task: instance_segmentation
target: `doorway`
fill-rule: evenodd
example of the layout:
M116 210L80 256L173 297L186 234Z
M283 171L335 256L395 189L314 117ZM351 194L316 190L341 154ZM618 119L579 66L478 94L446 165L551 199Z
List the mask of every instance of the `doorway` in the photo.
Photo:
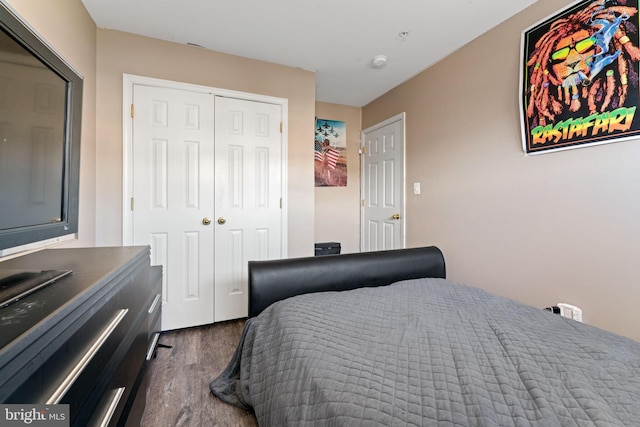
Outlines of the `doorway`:
M405 114L401 113L382 122L363 130L361 134L361 248L362 252L405 248L405 133L404 118Z
M286 144L286 100L133 76L125 79L125 107L132 105L130 117L125 117L125 179L123 221L123 243L133 245L151 245L151 264L163 265L163 303L162 330L170 330L244 317L247 313L247 261L286 257L286 217L282 208L285 196Z

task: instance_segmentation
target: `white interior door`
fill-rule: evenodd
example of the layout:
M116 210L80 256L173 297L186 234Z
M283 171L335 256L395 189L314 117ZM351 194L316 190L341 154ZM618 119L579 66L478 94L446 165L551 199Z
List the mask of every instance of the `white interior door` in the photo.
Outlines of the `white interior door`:
M133 94L135 113L133 120L132 223L133 245L151 245L151 264L163 266L163 291L162 330L168 330L212 323L214 319L214 240L214 225L207 225L203 219L212 217L214 212L213 172L214 152L214 97L209 94L172 89L134 85Z
M287 100L141 77L125 75L124 107L135 106L134 118L124 117L124 183L123 242L127 245L151 245L151 263L164 266L162 330L168 330L193 326L247 316L247 261L286 257L286 210L283 206L286 195L286 130Z
M279 105L222 97L216 97L215 148L215 225L216 229L215 246L215 321L246 317L248 313L247 264L249 260L277 259L283 257L282 248L282 135L281 131L282 111Z
M386 250L404 248L405 242L404 196L405 192L404 165L404 114L401 114L362 131L361 180L361 192L363 200L361 207L361 245L362 251Z

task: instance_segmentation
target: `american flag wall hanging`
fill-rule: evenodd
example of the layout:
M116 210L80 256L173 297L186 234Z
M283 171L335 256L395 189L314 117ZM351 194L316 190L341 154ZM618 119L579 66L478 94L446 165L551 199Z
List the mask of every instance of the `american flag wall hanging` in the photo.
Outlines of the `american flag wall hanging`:
M338 187L347 185L346 126L345 122L340 121L316 118L315 130L314 147L315 183L315 187Z

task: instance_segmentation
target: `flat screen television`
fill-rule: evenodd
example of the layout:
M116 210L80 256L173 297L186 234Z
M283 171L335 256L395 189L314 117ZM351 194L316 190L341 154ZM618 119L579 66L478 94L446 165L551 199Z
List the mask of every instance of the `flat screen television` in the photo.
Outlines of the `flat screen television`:
M82 99L83 79L7 5L0 3L0 259L75 238L78 230L78 213Z

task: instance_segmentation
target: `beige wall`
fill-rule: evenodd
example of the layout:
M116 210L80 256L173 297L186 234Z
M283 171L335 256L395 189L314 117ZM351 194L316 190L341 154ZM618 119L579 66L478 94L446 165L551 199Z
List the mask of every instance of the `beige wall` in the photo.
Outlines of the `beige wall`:
M407 246L436 244L445 251L449 278L542 307L564 300L582 306L587 322L640 340L640 313L633 304L640 300L636 262L640 234L640 141L634 140L525 158L521 149L518 107L518 68L520 31L571 2L564 0L539 0L536 4L363 109L361 129L404 111L407 115L407 182L422 181L422 195L407 197ZM44 2L10 0L6 1L74 67L84 76L84 93L79 246L119 244L121 240L122 134L122 72L280 97L289 98L289 255L311 255L313 241L337 240L344 242L345 252L354 252L357 194L355 156L349 156L349 185L343 193L313 189L312 138L315 110L313 73L107 30L98 31L79 0ZM334 200L333 211L345 211L349 225L335 238L318 223L316 232L308 226L316 214L326 216ZM354 110L319 104L318 114L335 114L335 119L353 122ZM317 214L314 206L314 193L319 203Z
M360 251L360 163L359 153L361 124L361 108L328 103L316 102L316 116L325 119L342 121L346 122L347 138L347 187L315 187L315 242L341 242L342 253L352 253Z
M95 242L95 179L96 159L95 154L96 56L96 26L79 0L62 0L39 2L27 0L8 0L7 3L56 51L84 78L83 87L82 133L81 154L79 224L78 241L65 246L93 246Z
M98 224L97 245L120 245L122 240L122 77L124 73L284 98L288 99L289 119L288 146L289 256L305 256L313 254L314 230L308 226L314 219L313 170L313 148L310 142L313 134L315 107L315 76L313 72L243 58L202 49L110 30L98 29L97 42L98 49L97 122L97 220Z
M97 28L79 0L61 0L54 2L34 2L23 0L9 0L9 4L56 50L84 77L84 85L80 196L80 222L79 241L72 246L120 245L122 236L122 74L126 73L279 97L289 99L288 189L289 203L288 215L290 228L288 247L290 256L313 255L314 230L307 225L314 219L313 168L312 146L308 141L313 132L315 109L315 75L311 72L223 54L192 47Z
M407 148L407 182L422 181L422 196L407 196L407 243L409 247L434 244L443 249L449 278L540 307L566 301L583 307L585 322L640 340L640 310L635 306L640 299L640 276L637 269L640 237L640 140L633 140L536 156L524 157L521 146L518 98L518 68L521 31L571 2L556 0L540 0L531 7L499 26L441 62L363 108L363 128L406 110Z

